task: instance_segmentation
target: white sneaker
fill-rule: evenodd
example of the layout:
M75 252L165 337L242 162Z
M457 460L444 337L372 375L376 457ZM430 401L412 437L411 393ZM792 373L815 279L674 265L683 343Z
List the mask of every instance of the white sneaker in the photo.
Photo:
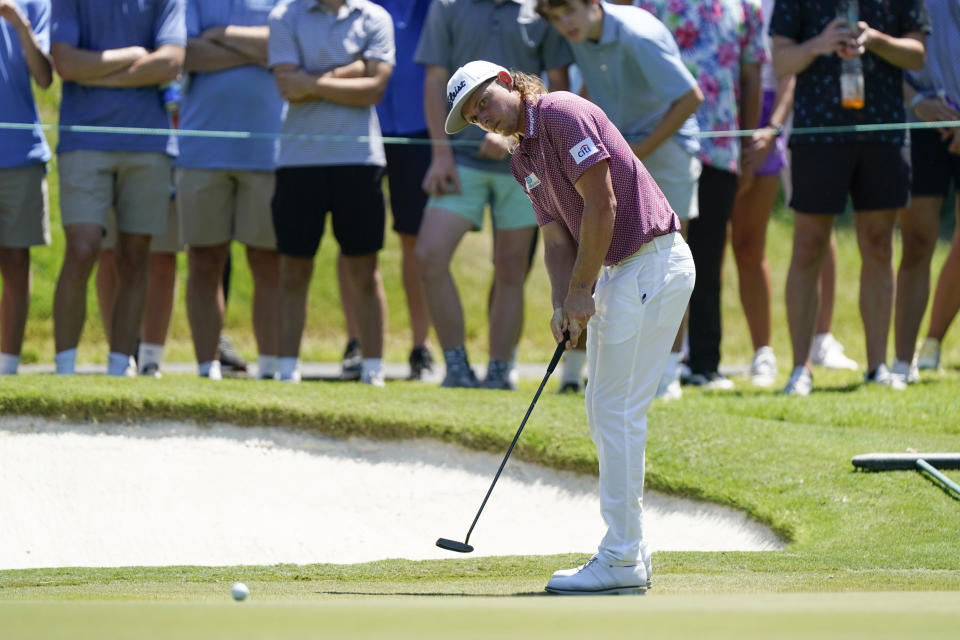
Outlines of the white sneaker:
M844 354L844 347L833 337L831 333L816 334L811 348L810 359L812 364L824 367L830 369L845 370L856 370L859 368L856 362Z
M293 383L301 383L301 372L298 370L294 370L290 375L284 375L280 374L277 379L282 382Z
M646 577L646 588L648 589L652 588L652 554L648 554L644 562L644 566ZM587 565L580 565L574 568L559 570L553 573L552 578L570 577L574 575L584 568Z
M807 396L812 392L812 376L809 370L803 366L797 366L793 370L787 383L781 393L788 395Z
M555 573L546 586L546 592L561 595L641 594L646 593L647 575L643 563L627 566L613 565L596 554L588 563L574 570L568 570Z
M906 389L906 383L901 377L890 372L885 364L880 364L872 374L865 375L865 384L870 385L879 385L886 386L894 390L902 390Z
M916 357L912 362L908 363L897 359L893 359L892 374L900 377L907 385L919 382L919 377L918 368L916 362Z
M669 401L681 398L683 394L682 387L678 378L668 379L661 378L661 380L657 390L656 397Z
M935 338L927 337L922 344L916 359L916 365L919 370L940 370L940 361L941 341Z
M370 385L376 387L385 387L385 382L382 370L371 370L363 371L360 382L363 384Z
M756 350L750 369L751 381L754 386L763 387L769 387L774 383L777 373L776 359L772 347L768 346L763 346Z

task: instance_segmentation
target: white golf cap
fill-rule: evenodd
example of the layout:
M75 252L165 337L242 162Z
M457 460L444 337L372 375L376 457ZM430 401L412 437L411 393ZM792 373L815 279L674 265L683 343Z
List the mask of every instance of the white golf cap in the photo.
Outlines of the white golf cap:
M468 98L486 81L497 76L501 72L509 73L507 69L497 64L481 60L477 60L468 63L459 68L452 76L447 84L447 94L449 111L445 124L445 131L449 134L457 133L471 124L465 120L461 111Z

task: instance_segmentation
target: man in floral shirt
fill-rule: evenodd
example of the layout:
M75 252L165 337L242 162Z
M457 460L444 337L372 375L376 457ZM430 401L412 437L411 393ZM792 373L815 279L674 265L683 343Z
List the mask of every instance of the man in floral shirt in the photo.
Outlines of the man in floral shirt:
M865 330L868 367L865 381L903 389L902 377L890 373L885 364L893 297L892 234L897 210L908 203L910 182L909 147L905 146L903 129L872 132L853 131L791 135L793 193L790 204L795 212L793 252L786 287L787 312L794 355L794 370L783 392L794 395L809 395L813 385L808 360L818 304L817 279L828 245L834 217L845 211L848 193L852 198L857 239L861 254L860 309ZM902 69L922 69L925 59L925 34L931 28L923 0L859 0L857 24L853 24L838 9L838 0L777 0L771 22L775 69L779 75L797 74L793 125L798 128L904 122ZM865 99L861 109L841 107L840 82L841 57L861 57Z
M638 0L635 4L653 13L671 30L679 46L682 59L698 82L705 100L696 113L701 132L719 132L756 128L759 119L761 102L760 67L767 58L763 37L760 0ZM703 167L699 185L699 217L690 223L688 241L697 267L697 280L690 302L689 342L691 375L688 383L716 389L732 389L732 382L718 373L721 340L720 277L727 226L738 189L752 180L748 137L722 136L701 139L700 157Z

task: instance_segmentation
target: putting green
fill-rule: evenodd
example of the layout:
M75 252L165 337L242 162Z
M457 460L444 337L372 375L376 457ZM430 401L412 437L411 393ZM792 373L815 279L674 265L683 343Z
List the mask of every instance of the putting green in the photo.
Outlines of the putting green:
M644 596L581 598L539 597L470 598L355 596L275 602L253 600L246 602L0 602L5 637L21 639L95 637L101 640L123 637L143 639L278 638L465 638L520 637L528 640L574 638L625 637L737 639L802 638L955 638L960 618L960 592L940 592L728 595L651 595Z

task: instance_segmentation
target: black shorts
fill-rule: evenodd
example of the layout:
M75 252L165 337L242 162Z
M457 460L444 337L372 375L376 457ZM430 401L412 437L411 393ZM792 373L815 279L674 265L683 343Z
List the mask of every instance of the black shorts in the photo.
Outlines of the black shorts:
M909 200L910 178L909 146L866 142L845 142L832 144L797 144L792 147L791 170L793 193L790 204L795 211L812 214L843 214L846 208L847 195L851 195L854 211L889 210L906 206Z
M392 227L396 232L414 236L418 234L428 196L422 187L423 179L429 167L432 157L430 144L425 142L409 144L385 144L390 202L394 222ZM413 139L429 141L429 132L423 132L404 136Z
M385 206L381 184L383 171L381 167L366 165L329 166L284 167L276 169L276 184L272 202L272 216L277 239L277 251L284 255L308 258L314 257L319 247L328 211L332 213L333 232L344 255L353 256L375 253L384 247Z
M949 142L941 139L940 132L935 129L912 129L910 135L913 172L911 194L918 196L947 197L952 179L955 187L960 188L960 155L948 153Z

